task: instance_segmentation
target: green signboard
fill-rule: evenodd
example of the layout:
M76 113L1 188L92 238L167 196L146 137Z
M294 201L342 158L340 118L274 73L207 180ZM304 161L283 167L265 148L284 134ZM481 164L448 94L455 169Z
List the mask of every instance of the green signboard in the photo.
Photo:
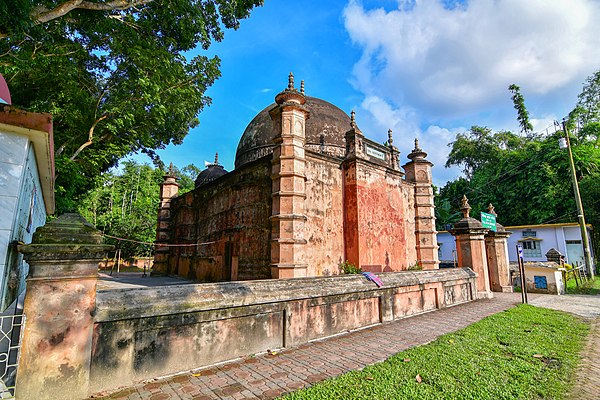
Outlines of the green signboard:
M491 230L496 231L496 219L495 215L483 212L481 212L481 222L484 228L486 228Z

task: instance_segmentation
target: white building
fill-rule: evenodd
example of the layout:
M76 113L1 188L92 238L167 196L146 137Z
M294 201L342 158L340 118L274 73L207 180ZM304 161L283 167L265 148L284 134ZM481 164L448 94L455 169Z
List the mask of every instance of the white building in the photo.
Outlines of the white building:
M517 262L517 243L523 246L524 261L546 261L545 255L552 247L567 257L565 261L570 264L584 265L584 259L581 232L578 223L563 223L559 224L524 225L504 227L513 234L508 238L509 262ZM456 248L454 238L448 231L442 231L437 234L437 239L439 247L438 254L441 264L454 264ZM592 250L592 259L595 259L591 241L592 233L592 226L587 225L589 245Z
M0 104L0 312L3 311L15 301L25 288L25 279L28 273L28 266L24 261L16 246L18 242L29 243L36 228L45 224L47 215L54 213L54 173L52 121L51 115L26 112L5 104ZM0 99L5 100L5 96Z

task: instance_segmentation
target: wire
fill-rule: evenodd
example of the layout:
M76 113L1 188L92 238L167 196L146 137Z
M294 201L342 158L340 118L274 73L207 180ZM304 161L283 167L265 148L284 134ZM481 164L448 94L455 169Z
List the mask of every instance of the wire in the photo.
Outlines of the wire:
M161 243L149 242L141 241L113 236L108 234L102 233L103 236L121 241L131 242L133 243L151 245L157 247L186 247L206 245L216 243L219 241L204 242L200 243L184 244L173 244Z

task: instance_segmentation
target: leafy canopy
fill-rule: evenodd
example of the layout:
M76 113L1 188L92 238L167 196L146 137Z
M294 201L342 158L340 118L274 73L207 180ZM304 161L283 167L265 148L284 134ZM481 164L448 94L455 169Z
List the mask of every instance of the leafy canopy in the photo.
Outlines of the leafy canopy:
M565 135L561 130L548 135L534 135L530 132L525 136L503 131L495 132L488 127L473 126L469 131L458 135L452 145L446 166L462 166L465 176L445 185L436 197L436 205L441 222L455 222L456 216L452 216L452 211L457 211L462 195L466 194L473 209L471 215L477 218L481 211L485 211L489 203L493 204L498 215L498 221L505 225L535 224L577 221L577 212L569 172L567 153L558 147L558 139ZM574 111L570 115L571 145L587 222L600 227L600 112L600 70L587 79ZM446 229L440 222L437 229Z
M25 109L53 114L57 177L57 207L59 212L75 209L77 198L91 187L94 178L114 165L125 155L138 151L146 153L161 165L154 151L171 143L180 144L190 129L198 124L197 114L211 101L204 93L219 76L219 59L201 54L191 58L188 53L197 46L207 50L213 40L222 41L225 28L238 28L241 19L246 18L254 7L263 4L261 0L72 0L6 0L0 3L0 72L6 77L14 104Z
M141 164L131 161L124 161L119 171L109 171L102 174L95 179L93 188L84 195L78 204L78 212L99 229L108 235L128 240L120 240L108 237L106 242L115 245L121 251L124 258L131 258L137 256L148 256L153 253L153 246L145 243L154 243L156 236L157 215L159 203L160 185L163 180L164 171L145 164ZM179 177L180 193L188 192L194 188L194 180L199 169L192 164L180 169L174 166L174 174Z

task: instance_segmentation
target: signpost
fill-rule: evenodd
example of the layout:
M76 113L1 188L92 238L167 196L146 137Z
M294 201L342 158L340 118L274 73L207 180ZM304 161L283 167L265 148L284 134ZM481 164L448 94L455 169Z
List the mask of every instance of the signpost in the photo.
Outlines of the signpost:
M523 249L521 244L517 244L516 249L517 247L518 261L519 269L521 284L521 291L522 301L523 305L528 303L527 295L526 282L524 265L523 256Z
M489 230L496 231L496 216L492 214L481 212L481 222L484 228L491 229Z

